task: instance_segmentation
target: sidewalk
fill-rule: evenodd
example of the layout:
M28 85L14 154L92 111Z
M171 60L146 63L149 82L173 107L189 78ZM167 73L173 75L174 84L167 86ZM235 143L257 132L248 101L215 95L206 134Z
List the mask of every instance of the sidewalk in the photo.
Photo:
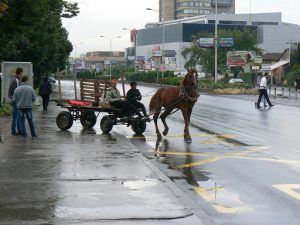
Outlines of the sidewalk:
M40 108L34 112L34 117L38 138L34 139L17 136L10 136L10 118L0 118L0 197L1 201L0 212L0 224L28 224L32 225L39 224L123 224L133 225L138 224L164 225L173 224L199 225L203 224L187 205L187 196L175 186L173 182L159 170L147 159L142 156L138 149L123 136L117 133L105 135L100 130L98 121L94 129L82 129L81 124L76 121L70 131L63 132L58 129L55 122L56 116L61 109L51 102L47 113L43 113ZM209 220L206 224L212 224Z

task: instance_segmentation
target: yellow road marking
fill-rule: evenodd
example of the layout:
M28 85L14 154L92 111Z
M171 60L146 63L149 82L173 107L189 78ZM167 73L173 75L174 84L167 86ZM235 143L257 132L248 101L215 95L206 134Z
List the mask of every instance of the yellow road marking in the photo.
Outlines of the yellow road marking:
M201 143L208 144L212 143L216 143L227 139L232 139L237 137L237 135L225 134L221 135L213 135L217 137L215 138L214 138L207 140L201 141Z
M251 153L254 152L262 151L271 148L269 147L259 147L257 148L251 149L244 151L240 151L232 153L230 153L220 156L218 156L211 158L199 161L191 163L185 164L178 166L178 168L186 168L203 165L208 163L217 161L225 158L229 158L234 156L238 156Z
M197 187L193 187L192 189L199 195L204 199L209 202L215 201L215 197L211 194L210 194L208 189L207 188ZM209 190L214 190L214 188L213 188ZM218 190L218 189L219 188L215 189Z
M191 137L216 137L220 136L224 137L224 136L229 138L233 136L234 136L236 135L229 134L225 134L221 135L217 134L191 134ZM173 135L167 135L166 137L168 138L172 138L183 137L183 134L175 134ZM146 136L153 137L157 137L157 135L148 135Z
M295 165L300 164L300 161L290 160L282 160L278 159L266 158L258 158L247 156L234 156L231 158L247 159L252 160L267 161L278 163L286 164L290 164Z
M284 192L294 198L298 200L300 200L300 184L281 184L277 185L272 185L273 187L278 189L283 192Z
M216 156L216 154L204 153L188 152L179 152L169 151L163 152L158 150L154 150L152 149L148 151L153 152L160 154L169 155L176 155L191 156Z
M201 197L206 201L209 202L214 202L216 201L215 196L208 192L213 190L217 191L224 190L224 188L210 188L196 187L191 188ZM251 208L245 207L229 207L219 204L214 203L212 206L218 212L224 214L233 214L244 211L251 211Z
M213 204L214 209L218 212L220 213L227 214L234 214L238 212L240 210L237 208L225 207L225 206L217 204Z

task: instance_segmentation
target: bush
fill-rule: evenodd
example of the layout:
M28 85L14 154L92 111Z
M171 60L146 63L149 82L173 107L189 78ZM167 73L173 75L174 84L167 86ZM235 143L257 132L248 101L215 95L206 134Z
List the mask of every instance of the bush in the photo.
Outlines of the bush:
M3 104L0 108L0 116L10 116L12 113L12 107L8 104Z

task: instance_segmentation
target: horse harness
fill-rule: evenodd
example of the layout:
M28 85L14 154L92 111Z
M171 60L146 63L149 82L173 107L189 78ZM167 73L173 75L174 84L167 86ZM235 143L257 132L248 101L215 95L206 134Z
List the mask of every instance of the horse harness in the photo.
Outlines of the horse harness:
M191 103L193 103L197 101L199 97L199 95L196 91L195 85L180 85L179 98L183 99L181 100L183 101ZM190 97L190 92L191 92L196 95L195 97L191 96ZM189 91L190 90L192 91Z

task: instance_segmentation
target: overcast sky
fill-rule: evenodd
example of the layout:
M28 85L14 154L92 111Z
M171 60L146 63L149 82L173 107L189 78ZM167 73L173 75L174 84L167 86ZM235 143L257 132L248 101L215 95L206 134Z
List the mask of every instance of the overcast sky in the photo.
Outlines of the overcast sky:
M152 11L147 11L146 8L152 8L158 10L158 4L159 0L68 0L70 1L79 3L80 13L77 17L63 21L64 25L69 32L69 38L74 47L76 44L76 55L90 51L110 51L109 40L99 37L102 35L111 38L119 36L123 38L113 39L112 42L112 50L116 51L118 50L122 51L127 47L131 46L129 39L129 31L121 30L124 28L132 29L133 28L139 29L143 28L147 22L158 22L158 12ZM250 1L251 3L251 13L274 12L282 12L282 17L284 22L296 23L300 25L299 4L299 0L236 0L236 13L250 13ZM74 57L75 54L74 50L70 55Z

